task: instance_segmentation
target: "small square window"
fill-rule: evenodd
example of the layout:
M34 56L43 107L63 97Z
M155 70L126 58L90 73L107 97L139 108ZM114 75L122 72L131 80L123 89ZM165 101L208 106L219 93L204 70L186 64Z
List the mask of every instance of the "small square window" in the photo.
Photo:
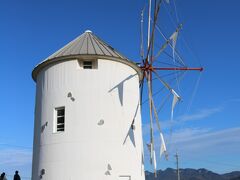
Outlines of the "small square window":
M78 64L77 69L84 69L89 70L94 69L92 70L97 69L98 69L98 60L94 59L80 60L82 59L78 60Z
M55 108L55 119L54 128L54 132L63 132L65 129L65 107L58 107L60 108Z
M93 69L93 62L91 61L83 61L83 68L86 69Z

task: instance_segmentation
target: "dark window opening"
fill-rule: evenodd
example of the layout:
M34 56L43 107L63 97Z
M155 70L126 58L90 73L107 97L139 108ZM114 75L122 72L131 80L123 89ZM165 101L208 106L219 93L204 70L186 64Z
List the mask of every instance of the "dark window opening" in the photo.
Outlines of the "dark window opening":
M59 108L56 108L56 125L55 132L63 132L65 128L65 108L63 107Z
M91 61L83 61L83 68L86 69L93 69L93 62Z

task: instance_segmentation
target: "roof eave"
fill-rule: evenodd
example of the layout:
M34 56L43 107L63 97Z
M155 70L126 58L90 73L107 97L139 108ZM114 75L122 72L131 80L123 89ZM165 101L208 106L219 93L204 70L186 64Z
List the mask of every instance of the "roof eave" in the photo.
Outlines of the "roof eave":
M109 60L115 61L128 65L134 69L138 74L140 80L142 80L143 76L142 72L139 66L135 63L127 59L124 59L111 56L101 55L92 55L88 54L84 55L80 54L82 55L70 55L48 59L39 64L33 69L32 73L32 77L35 82L36 82L37 78L37 76L42 69L50 65L60 62L68 61L77 59L82 60L96 59Z

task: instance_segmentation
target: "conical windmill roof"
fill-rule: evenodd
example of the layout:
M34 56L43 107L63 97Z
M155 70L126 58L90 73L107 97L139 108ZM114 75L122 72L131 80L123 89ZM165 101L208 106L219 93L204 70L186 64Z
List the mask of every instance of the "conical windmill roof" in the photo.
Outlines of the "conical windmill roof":
M72 55L92 55L107 56L125 59L128 59L122 55L109 45L107 44L92 33L91 31L87 30L87 31L72 41L62 48L52 55L47 58L48 59L65 56Z
M141 74L138 66L133 62L129 60L124 56L117 51L112 47L99 38L95 35L89 30L87 30L82 34L60 49L51 55L46 59L35 67L32 73L32 76L35 81L37 76L37 75L40 71L43 68L52 63L61 61L72 60L77 58L84 59L92 58L101 59L99 58L113 60L122 62L131 66L140 74Z

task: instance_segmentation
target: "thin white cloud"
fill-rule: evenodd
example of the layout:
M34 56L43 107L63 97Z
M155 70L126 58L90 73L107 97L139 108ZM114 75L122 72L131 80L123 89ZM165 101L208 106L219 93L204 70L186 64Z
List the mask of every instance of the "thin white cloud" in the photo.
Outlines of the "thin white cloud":
M162 130L167 129L169 129L180 124L184 122L205 119L217 113L221 112L223 108L221 107L214 107L216 108L212 108L202 109L192 114L189 114L180 116L175 120L171 121L169 120L165 120L160 122ZM143 135L147 135L149 133L150 125L148 122L147 124L143 124ZM157 126L155 122L153 125L153 126L155 130L157 130Z
M8 148L6 149L0 149L0 165L8 166L11 165L17 166L21 166L29 164L31 164L32 158L32 154L31 150L20 149Z
M193 128L192 128L188 128L184 129L181 129L177 131L172 134L172 139L177 142L178 141L185 141L190 139L193 138L200 136L204 134L206 134L210 132L210 129Z
M240 149L240 127L236 127L238 128L231 128L217 131L213 131L210 129L195 128L191 129L191 128L182 129L178 131L172 133L171 135L167 134L165 135L165 139L166 139L168 146L170 143L170 146L174 146L174 150L175 149L194 150L195 149L200 151L205 148L209 148L213 147L215 149L218 145L223 145L226 150L230 146L234 145L238 146L238 149ZM155 137L156 148L160 147L160 140L158 136Z
M207 147L215 147L219 145L224 145L225 148L237 143L239 143L239 148L240 146L240 127L236 127L238 128L232 128L216 131L211 131L208 129L185 129L181 131L174 133L173 136L174 141L171 143L178 145L184 144L184 146L188 145L188 148L192 149L191 147L196 145L197 143L201 149Z
M188 166L192 167L199 168L203 167L211 169L217 172L226 171L226 170L231 171L239 169L240 167L238 163L240 160L239 152L240 146L240 127L235 127L237 128L232 128L215 131L208 129L195 128L193 129L190 128L182 129L172 134L172 138L169 138L169 136L165 136L165 140L167 141L167 147L170 157L170 162L174 160L173 156L178 150L181 160L181 164L184 166ZM155 144L156 154L159 154L160 144L159 137L155 137ZM146 162L148 163L149 156L149 152L145 149L145 154ZM160 162L163 163L163 161Z
M240 126L235 128L231 128L217 131L213 131L209 129L194 128L194 129L189 128L183 129L173 133L171 136L167 135L165 137L169 148L170 146L170 153L174 153L174 151L178 150L185 156L189 158L192 157L197 157L205 155L208 156L221 154L222 155L229 154L240 153L239 148L240 150ZM159 137L155 137L155 142L160 142ZM156 143L156 148L160 148L160 143Z
M190 121L203 119L208 117L212 115L222 111L223 108L221 107L215 107L217 108L213 108L203 109L195 113L189 115L185 115L181 116L178 118L176 119L179 121Z

